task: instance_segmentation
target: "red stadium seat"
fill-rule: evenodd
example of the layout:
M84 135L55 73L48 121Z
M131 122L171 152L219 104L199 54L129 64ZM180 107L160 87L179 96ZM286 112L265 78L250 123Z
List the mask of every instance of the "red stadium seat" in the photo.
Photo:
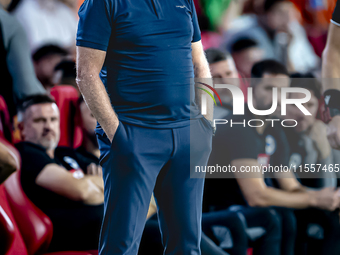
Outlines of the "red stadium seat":
M12 255L17 254L21 254L26 255L27 251L21 235L14 220L14 218L7 200L6 195L5 189L4 185L0 185L0 236L4 238L4 239L0 241L0 254ZM20 168L21 160L19 152L15 148L12 144L7 141L4 136L0 136L0 142L5 145L8 150L13 157L16 161L18 170ZM0 107L1 107L0 111L4 111L4 113L8 112L5 103L3 106L0 99Z
M1 235L0 244L0 255L29 255L44 254L42 253L46 248L50 241L49 239L52 235L52 227L46 227L46 223L50 224L50 220L38 209L31 208L30 201L24 202L29 204L28 209L23 209L20 213L30 215L30 220L33 220L25 223L23 218L19 224L25 224L21 227L27 228L26 234L32 234L32 237L27 239L24 240L19 230L19 228L12 213L10 204L8 202L8 194L4 186L5 185L0 185L0 237ZM95 251L66 251L49 253L45 253L45 255L98 255L98 251L94 250ZM18 179L18 173L14 173L10 178L8 184L6 180L6 185L13 185L18 186L18 183L14 180ZM36 238L40 240L34 240L33 236L37 236L37 233L40 233L40 236L44 236L44 238ZM27 250L25 243L29 239L32 243L28 243L29 253ZM30 228L35 224L34 229ZM17 196L22 197L20 193ZM41 218L37 220L37 216ZM23 217L28 219L28 216ZM11 190L15 192L15 189ZM41 245L39 248L39 242Z
M51 89L51 94L55 99L60 111L60 130L61 134L59 144L59 146L65 146L69 147L76 148L80 146L82 141L82 134L81 129L79 125L79 112L77 102L79 97L79 93L74 87L65 85L59 85L61 86L56 86Z
M6 191L8 201L15 220L21 233L23 238L29 255L37 254L38 253L42 253L47 250L48 247L52 238L52 224L49 218L38 208L28 199L23 190L20 183L20 172L15 172L4 183Z
M7 254L6 255L18 254L23 255L27 254L29 255L42 254L47 250L52 238L53 232L52 222L50 220L43 212L32 203L24 193L20 183L20 172L14 172L4 183L8 202L15 220L22 236L28 253L19 253L15 246L15 252ZM64 251L60 252L47 253L46 255L97 255L98 251Z
M9 205L6 196L4 185L0 185L0 236L2 237L0 240L0 255L28 255L26 247L21 235L19 231L13 216Z
M9 217L6 213L2 206L0 204L0 234L1 238L0 249L0 254L7 254L7 253L12 245L12 244L14 240L15 233L14 232L14 227L12 222Z
M48 217L38 208L31 202L22 189L20 182L20 171L17 171L10 176L0 187L0 255L31 255L42 254L47 250L53 235L53 230L52 223ZM99 251L64 251L62 252L49 253L48 255L97 255ZM0 142L4 143L12 154L17 160L18 169L20 169L21 160L19 152L10 143L0 136Z
M6 138L7 140L11 142L13 141L12 132L12 126L10 116L7 105L3 97L0 94L0 137Z

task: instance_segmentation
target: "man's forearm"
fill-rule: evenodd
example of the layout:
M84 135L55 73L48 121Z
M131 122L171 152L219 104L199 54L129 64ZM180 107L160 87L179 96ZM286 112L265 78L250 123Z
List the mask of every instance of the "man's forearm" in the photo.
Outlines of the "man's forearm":
M100 176L88 176L89 180L90 178L91 180L100 190L104 191L104 185L103 178Z
M332 15L331 23L329 27L326 46L322 58L322 69L323 87L324 91L332 89L340 90L340 85L339 81L340 75L340 44L339 46L340 38L340 1L337 2ZM330 98L334 97L334 92L325 96L325 98L333 94ZM329 100L325 100L327 106Z
M83 47L77 46L77 84L82 94L87 105L91 111L94 116L100 124L103 129L111 142L119 124L118 119L113 109L108 95L104 85L100 79L99 74L101 70L106 57L106 52L104 51Z
M212 91L208 88L205 86L203 86L196 82L199 82L205 83L211 86L213 86L213 82L212 82L210 70L206 59L205 58L201 60L199 64L195 64L195 80L196 84L194 85L209 91L212 95L214 95ZM206 94L207 104L207 111L205 115L205 118L211 121L213 120L213 115L214 103L212 98L204 91L200 89L196 89L196 101L198 105L199 109L201 109L202 101L202 93Z
M336 78L340 78L340 47L339 43L340 39L340 27L335 25L331 23L329 27L329 31L328 35L327 44L324 51L322 55L322 78L324 78L323 83L322 82L324 91L328 89L336 89L340 90L340 83L336 82Z
M274 206L291 208L300 209L307 208L315 205L312 194L310 192L301 190L302 191L289 192L280 190L275 188L268 187L264 189L266 190L261 191L261 194L256 195L255 198L247 202L252 206L256 206L263 207Z
M83 184L82 199L83 203L90 205L98 205L103 203L104 201L104 194L103 189L99 188L97 184L93 177L95 176L87 176L82 180Z
M111 142L118 126L119 122L118 118L113 109L109 98L105 88L101 80L98 75L89 75L83 74L78 76L77 83L86 103L94 116L100 124L103 129Z
M78 1L70 0L58 0L63 3L73 10L76 11L77 11L77 5Z
M330 50L326 49L323 54L322 74L322 78L325 78L325 81L328 79L333 78L340 78L340 70L339 66L340 64L340 52L335 52L337 51L331 52ZM339 89L340 91L340 84L335 83L327 82L323 82L323 88L324 90L331 89Z
M194 67L195 81L195 100L200 110L202 107L202 94L205 93L206 103L206 113L202 112L205 118L211 121L213 120L213 109L214 103L212 98L203 90L206 90L213 95L212 91L208 87L199 83L204 83L213 86L209 65L204 52L202 43L203 42L200 41L192 43L192 58ZM202 88L198 90L196 87Z

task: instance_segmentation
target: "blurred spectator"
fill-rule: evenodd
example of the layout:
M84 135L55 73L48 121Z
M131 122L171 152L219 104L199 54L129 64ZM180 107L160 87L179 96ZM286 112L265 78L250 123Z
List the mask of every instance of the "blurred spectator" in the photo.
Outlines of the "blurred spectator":
M84 1L85 0L78 0L77 2L78 10L80 7Z
M207 179L204 194L204 210L209 211L217 211L229 208L241 212L244 216L248 227L260 229L263 231L261 236L250 238L250 244L254 249L253 254L280 254L281 248L284 254L290 254L289 251L292 250L292 241L295 235L294 228L294 220L291 212L282 210L276 211L269 208L254 208L248 207L234 176L217 176L214 178L221 177L218 179ZM217 164L221 166L228 166L230 163L229 159L235 154L230 152L234 150L247 154L247 158L251 158L251 150L255 154L257 149L259 158L263 157L263 152L261 155L261 142L258 141L254 142L259 136L250 128L246 127L242 128L242 119L232 119L241 125L241 127L232 127L235 129L246 132L235 135L234 132L228 133L229 128L226 127L229 123L225 125L217 125L216 135L213 139L213 150L207 166L213 166ZM232 115L232 110L223 101L223 107L219 106L214 108L214 119L227 119L229 122ZM262 96L261 101L262 104L257 106L257 109L264 109L266 105L271 103L269 99L264 97L262 89L257 95ZM274 70L278 73L282 72L278 67L270 63ZM227 135L229 139L236 139L233 141L226 141ZM252 148L256 143L258 148ZM237 157L242 157L240 152ZM223 177L228 179L222 179Z
M201 38L204 49L204 50L212 47L217 48L219 47L222 41L222 36L219 34L215 32L209 31L202 31L201 34Z
M238 73L236 69L234 61L230 54L214 48L210 48L205 51L205 52L210 69L212 77L213 78L219 79L234 78L239 78Z
M220 250L228 252L222 254L242 255L246 254L248 247L248 238L246 230L246 224L242 215L235 211L227 209L215 212L206 212L202 214L202 227L203 235L206 235L217 244L217 246L213 245L209 245L209 249L206 248L208 242L202 236L201 247L202 251L202 255L219 255L223 253L217 252L216 248L220 248Z
M33 55L34 66L36 75L44 87L48 92L59 80L55 80L56 76L56 72L55 68L63 59L67 55L67 51L55 45L45 45L37 50Z
M205 14L209 20L209 22L211 25L211 29L215 29L219 24L222 17L225 11L226 10L227 10L229 6L232 1L230 0L200 0L201 5L203 10L204 10Z
M78 90L78 87L76 83L76 73L75 62L70 60L65 60L61 62L55 67L55 80L57 84L64 85L70 85L74 87Z
M331 147L327 139L326 126L322 121L316 119L316 115L318 110L318 100L321 96L321 85L311 74L293 74L291 86L308 89L311 93L311 99L303 105L312 115L305 115L294 105L287 105L287 118L296 120L298 123L294 129L290 128L285 129L290 148L290 160L289 165L295 165L298 170L295 174L300 177L300 181L304 186L319 189L326 187L337 187L335 171L335 166L332 158ZM296 212L298 227L298 232L296 246L296 254L340 254L340 246L338 240L340 237L340 230L339 217L337 212L329 212L322 210L314 209L297 210ZM308 232L309 224L317 224L322 227L324 234L323 238L317 240L309 238L304 234ZM305 95L301 93L291 93L289 98L299 99L304 97Z
M285 144L286 137L281 125L271 125L265 119L276 119L277 111L268 116L259 116L252 114L245 106L245 115L228 115L223 118L230 122L223 125L218 125L216 134L213 140L213 150L208 165L213 166L234 166L236 170L235 174L219 176L230 179L207 179L205 192L207 207L218 209L226 208L236 204L241 206L241 212L245 214L248 225L260 225L267 230L268 226L264 220L268 215L247 218L247 215L253 215L258 212L255 207L269 208L274 206L275 217L279 220L278 227L282 233L275 238L281 238L281 248L276 251L272 240L262 246L268 249L273 249L271 254L285 254L294 254L294 245L296 234L296 221L292 210L284 208L296 209L314 207L331 211L335 210L339 205L339 198L336 191L326 188L319 191L309 190L298 182L292 172L279 171L273 174L279 184L279 189L267 185L261 171L254 171L245 173L239 170L245 167L254 168L262 166L278 166L271 160L276 150L281 150L280 157L288 159L289 149L279 148ZM266 60L255 64L252 70L253 103L256 110L268 110L272 104L272 88L289 87L289 77L287 69L278 62L271 60ZM264 124L257 127L252 127L246 124L251 119L262 120ZM280 96L278 96L278 106L280 106ZM224 193L223 197L215 195ZM231 121L236 124L231 125ZM287 161L284 165L288 165Z
M232 57L228 52L224 51L214 48L208 48L205 52L209 65L212 77L215 84L231 84L241 88L241 89L245 95L247 94L246 89L247 91L247 86L245 80L241 79L236 68L234 61ZM232 96L229 90L221 89L217 89L218 93L220 96L222 101L227 104L231 104Z
M101 167L82 161L73 149L64 147L57 148L60 133L59 126L59 110L53 100L48 95L39 95L28 98L22 105L19 114L20 127L23 139L17 146L22 158L21 181L22 186L29 199L45 213L51 220L54 228L52 242L48 250L52 251L61 250L74 250L97 249L100 229L103 213L103 183Z
M246 37L252 39L258 43L259 47L263 49L265 53L265 58L269 58L277 60L283 63L291 70L303 72L317 68L319 60L307 39L306 34L303 28L298 22L294 14L294 6L289 0L265 0L263 6L264 11L263 14L257 15L244 15L239 17L230 24L229 28L225 33L225 45L227 50L231 51L231 46L241 38Z
M99 161L100 153L96 136L95 131L97 121L87 106L82 96L79 99L79 106L81 118L81 125L83 136L82 144L81 145L77 150L77 152L81 154L84 158L86 158L94 163L99 164Z
M340 107L337 98L340 88L339 80L340 76L340 47L339 43L340 39L340 1L337 1L329 28L328 37L327 43L324 51L322 55L322 73L323 83L322 83L324 91L326 111L329 113L325 114L328 117L326 119L328 123L328 139L331 145L334 149L340 150L340 120L339 111Z
M13 12L13 13L21 23L28 37L30 46L31 52L35 51L43 45L50 44L55 44L61 47L66 48L71 52L75 52L75 40L77 25L77 20L73 11L61 1L57 0L21 0L21 1Z
M322 52L324 49L326 44L328 28L332 15L337 0L291 0L297 8L301 15L303 22L303 26L305 27L308 38L312 45L317 55L321 57Z
M11 12L14 10L21 0L12 0L7 9L10 13Z
M264 50L259 47L256 41L253 40L248 38L241 38L235 42L231 47L231 53L235 62L237 70L243 75L247 78L251 78L251 70L254 64L259 61L264 59Z
M0 93L5 99L11 116L13 117L16 113L16 104L26 96L38 93L45 93L44 89L37 79L35 75L31 59L26 36L20 23L12 16L7 13L5 9L12 2L9 0L0 0L0 68L1 80Z
M245 255L248 247L248 239L245 227L247 226L243 220L243 216L240 216L238 212L227 210L221 210L223 211L215 212L203 213L202 218L202 234L200 246L202 255ZM146 222L138 254L141 255L159 255L163 254L163 248L161 244L161 236L158 225L157 215L155 215Z
M319 105L319 100L321 97L321 84L311 75L294 74L290 76L293 78L290 86L308 89L311 93L311 98L304 106L312 115L305 115L294 105L287 105L287 118L292 119L297 121L297 126L294 128L285 129L290 146L291 153L290 162L298 167L307 165L307 166L321 164L321 169L328 168L329 164L333 164L331 148L327 138L327 126L321 121L316 119ZM336 187L335 173L326 171L318 171L311 173L302 174L301 182L306 186L314 188L331 187ZM303 98L305 94L299 93L291 93L289 98L298 99ZM308 179L312 176L313 179Z
M57 0L63 3L67 6L76 14L79 8L79 4L78 2L80 1L74 0Z

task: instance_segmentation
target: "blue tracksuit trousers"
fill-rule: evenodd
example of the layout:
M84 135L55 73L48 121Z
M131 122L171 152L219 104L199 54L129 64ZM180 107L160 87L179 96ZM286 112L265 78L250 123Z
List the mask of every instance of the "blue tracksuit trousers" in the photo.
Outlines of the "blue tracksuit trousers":
M202 166L206 165L211 151L212 129L208 121L203 118L190 120L190 125L185 127L164 129L148 128L120 122L117 131L111 144L102 129L96 129L101 155L101 163L103 167L104 189L104 216L99 245L99 255L136 255L144 228L152 191L154 193L158 209L158 216L164 250L164 254L200 255L200 251L202 204L202 200L204 180L204 175L199 178L190 178L190 173L195 171L195 165Z

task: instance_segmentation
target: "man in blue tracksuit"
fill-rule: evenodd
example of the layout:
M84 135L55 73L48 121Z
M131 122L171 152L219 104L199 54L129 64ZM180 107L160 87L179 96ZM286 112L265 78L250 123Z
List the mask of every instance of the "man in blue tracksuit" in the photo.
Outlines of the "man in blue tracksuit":
M208 120L212 120L212 103L208 100L207 113L203 118L199 109L201 91L195 95L194 84L190 78L210 78L209 70L200 39L200 32L193 0L85 0L79 11L79 23L77 37L77 82L86 102L99 124L96 130L101 152L101 162L103 169L105 204L104 218L99 245L99 254L123 254L136 255L143 230L151 196L153 191L158 208L159 222L166 254L200 254L199 246L201 231L201 209L204 178L190 178L190 172L194 171L194 167L206 165L211 149L212 127Z

